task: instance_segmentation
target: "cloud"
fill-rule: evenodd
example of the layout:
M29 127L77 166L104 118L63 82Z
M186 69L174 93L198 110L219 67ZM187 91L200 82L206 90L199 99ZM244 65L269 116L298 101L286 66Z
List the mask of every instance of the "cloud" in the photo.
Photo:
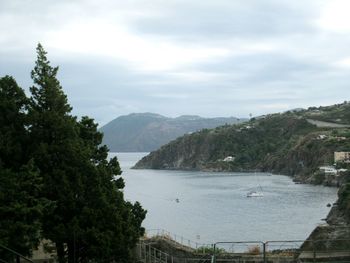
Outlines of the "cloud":
M174 44L163 39L145 38L129 33L127 28L116 24L111 24L103 19L94 20L88 19L86 20L76 21L63 27L59 30L48 34L45 42L51 47L68 52L89 55L98 55L113 59L119 59L129 65L132 70L157 71L164 71L176 68L191 63L204 61L210 58L223 56L227 54L227 50L220 48L208 48L200 46L193 46L188 47Z
M350 18L349 14L350 6L350 2L346 0L332 0L324 4L320 13L320 17L314 22L322 29L330 31L337 33L343 33L345 34L350 32Z
M213 0L202 1L168 0L129 0L123 1L65 0L53 2L48 0L26 1L0 1L0 75L11 74L16 78L21 86L27 89L32 84L29 76L35 60L35 47L38 42L42 42L53 65L60 65L59 78L76 115L89 115L102 124L120 115L132 112L154 112L170 116L186 114L196 114L204 116L230 116L247 117L250 112L256 115L299 107L338 103L348 96L350 46L350 21L346 13L348 2L336 0L332 1L318 0L299 1L285 0L253 0L249 1Z
M254 38L276 35L283 35L305 31L312 30L312 25L308 25L306 22L314 13L310 6L312 1L304 2L300 5L294 1L275 1L271 0L265 1L240 1L220 0L218 1L168 1L157 8L144 11L152 13L152 15L140 17L134 20L132 24L135 31L141 34L148 34L163 35L182 40L188 40L193 41L197 40L215 41L240 38Z
M337 61L336 61L333 63L335 67L343 68L345 69L349 69L350 67L350 57L345 57L347 58L343 58Z

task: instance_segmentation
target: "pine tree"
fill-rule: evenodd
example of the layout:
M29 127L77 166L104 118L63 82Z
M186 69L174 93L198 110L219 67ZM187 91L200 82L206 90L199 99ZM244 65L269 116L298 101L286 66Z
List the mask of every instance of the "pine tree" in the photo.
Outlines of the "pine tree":
M65 247L70 237L70 226L75 219L76 207L75 197L78 193L80 188L79 160L78 150L80 141L75 118L70 114L71 108L56 76L59 67L51 67L43 47L39 44L37 48L37 60L31 75L35 85L30 89L32 94L29 110L30 122L31 122L30 131L32 142L30 150L35 161L35 165L39 168L44 183L43 196L51 201L55 204L54 209L44 215L43 224L43 236L56 244L57 253L60 262L64 262L66 254Z
M31 88L32 96L29 109L31 138L32 142L30 150L42 177L44 185L43 196L55 203L54 209L44 215L43 226L43 236L55 243L59 262L84 262L92 260L99 262L111 261L120 262L126 262L131 259L131 252L143 230L141 225L146 213L138 203L134 205L125 201L122 191L125 182L120 178L115 180L115 176L122 174L116 157L108 161L108 150L106 146L100 146L102 139L102 134L98 132L97 126L92 119L85 117L79 122L71 113L71 108L56 76L59 67L52 68L40 43L37 48L37 61L32 76L35 85Z
M132 250L139 238L144 234L144 230L141 226L142 222L145 218L146 212L137 201L134 205L125 201L122 190L125 185L121 177L116 178L116 175L121 175L121 170L118 162L116 158L107 161L108 148L105 146L101 146L102 139L102 135L97 129L97 124L87 117L83 117L80 123L80 133L88 149L90 162L90 167L85 173L87 176L85 186L89 188L85 192L86 206L79 221L82 229L81 246L87 248L86 253L83 257L98 259L100 261L105 261L126 262L132 259ZM91 189L91 185L96 186Z
M24 255L30 255L33 249L38 245L41 226L40 222L43 209L47 203L40 196L42 183L37 170L29 158L27 146L29 141L28 132L26 128L28 124L26 112L28 101L23 90L17 84L12 77L6 76L0 79L0 182L0 244L16 251ZM12 255L6 255L6 251L1 251L0 258L10 260Z

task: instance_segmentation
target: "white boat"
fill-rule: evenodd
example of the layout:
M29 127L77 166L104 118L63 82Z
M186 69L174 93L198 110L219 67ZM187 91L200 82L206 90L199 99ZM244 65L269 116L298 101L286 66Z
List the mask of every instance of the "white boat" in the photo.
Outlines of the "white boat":
M247 197L263 197L264 195L262 191L262 187L259 185L258 189L261 191L253 190L247 193ZM256 177L256 172L254 174Z
M264 196L262 192L252 191L251 191L247 193L247 197L263 197Z

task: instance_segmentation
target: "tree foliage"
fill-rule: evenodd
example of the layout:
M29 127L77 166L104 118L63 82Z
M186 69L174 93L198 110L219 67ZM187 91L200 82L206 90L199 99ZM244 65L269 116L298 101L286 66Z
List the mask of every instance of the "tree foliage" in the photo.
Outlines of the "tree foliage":
M26 149L12 147L12 152L4 146L0 149L2 154L1 163L11 162L16 157L21 156L25 151L26 155L25 161L31 161L19 171L14 171L28 178L33 187L28 194L32 195L35 202L42 201L44 209L32 216L40 223L37 227L42 233L41 238L46 238L55 243L59 262L85 262L90 261L105 262L109 261L120 262L129 262L132 258L131 252L137 241L144 231L141 225L146 213L138 202L132 204L124 200L122 189L125 185L121 176L121 171L117 158L108 160L108 147L101 146L102 135L97 129L97 124L87 116L79 120L70 113L72 109L57 78L58 67L52 67L42 46L39 44L37 48L37 59L31 75L34 85L30 88L31 94L29 102L24 93L16 100L25 102L23 107L17 107L17 115L22 114L27 123L20 124L22 133L19 137L26 138ZM10 174L13 164L9 163L9 171L3 164L1 168L2 183L7 186L9 191L14 191L23 184L17 179L12 180ZM9 197L8 206L12 209L17 206L10 201L21 199L15 195ZM11 134L7 134L13 141L15 146L18 140ZM15 242L11 247L16 250L20 244ZM15 125L15 120L8 120L9 125ZM5 198L1 203L1 207L5 207ZM19 214L19 210L14 209L12 213ZM37 235L33 244L39 240ZM23 111L24 105L28 110Z
M15 248L20 253L26 255L30 255L33 247L37 245L39 241L41 224L40 222L42 213L47 202L41 197L42 181L37 170L29 158L27 145L29 141L29 134L26 128L28 121L26 113L26 109L28 105L28 101L23 90L17 84L12 77L6 76L0 79L0 182L0 242L3 246ZM8 260L12 257L2 250L0 256Z

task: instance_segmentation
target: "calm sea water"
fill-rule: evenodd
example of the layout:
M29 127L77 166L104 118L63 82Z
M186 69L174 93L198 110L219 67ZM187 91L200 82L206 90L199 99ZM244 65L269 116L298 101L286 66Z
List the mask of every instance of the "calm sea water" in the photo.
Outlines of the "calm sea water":
M147 153L111 153L110 156L117 156L122 168L126 186L124 191L126 199L133 201L140 201L142 205L148 212L143 225L148 229L163 229L201 243L211 243L220 241L275 240L290 240L305 239L318 224L322 223L321 219L326 217L330 209L326 205L335 201L337 189L328 187L296 184L287 176L262 173L226 173L175 171L151 170L133 170L129 168ZM263 188L264 198L246 198L247 192L256 189L259 185Z

